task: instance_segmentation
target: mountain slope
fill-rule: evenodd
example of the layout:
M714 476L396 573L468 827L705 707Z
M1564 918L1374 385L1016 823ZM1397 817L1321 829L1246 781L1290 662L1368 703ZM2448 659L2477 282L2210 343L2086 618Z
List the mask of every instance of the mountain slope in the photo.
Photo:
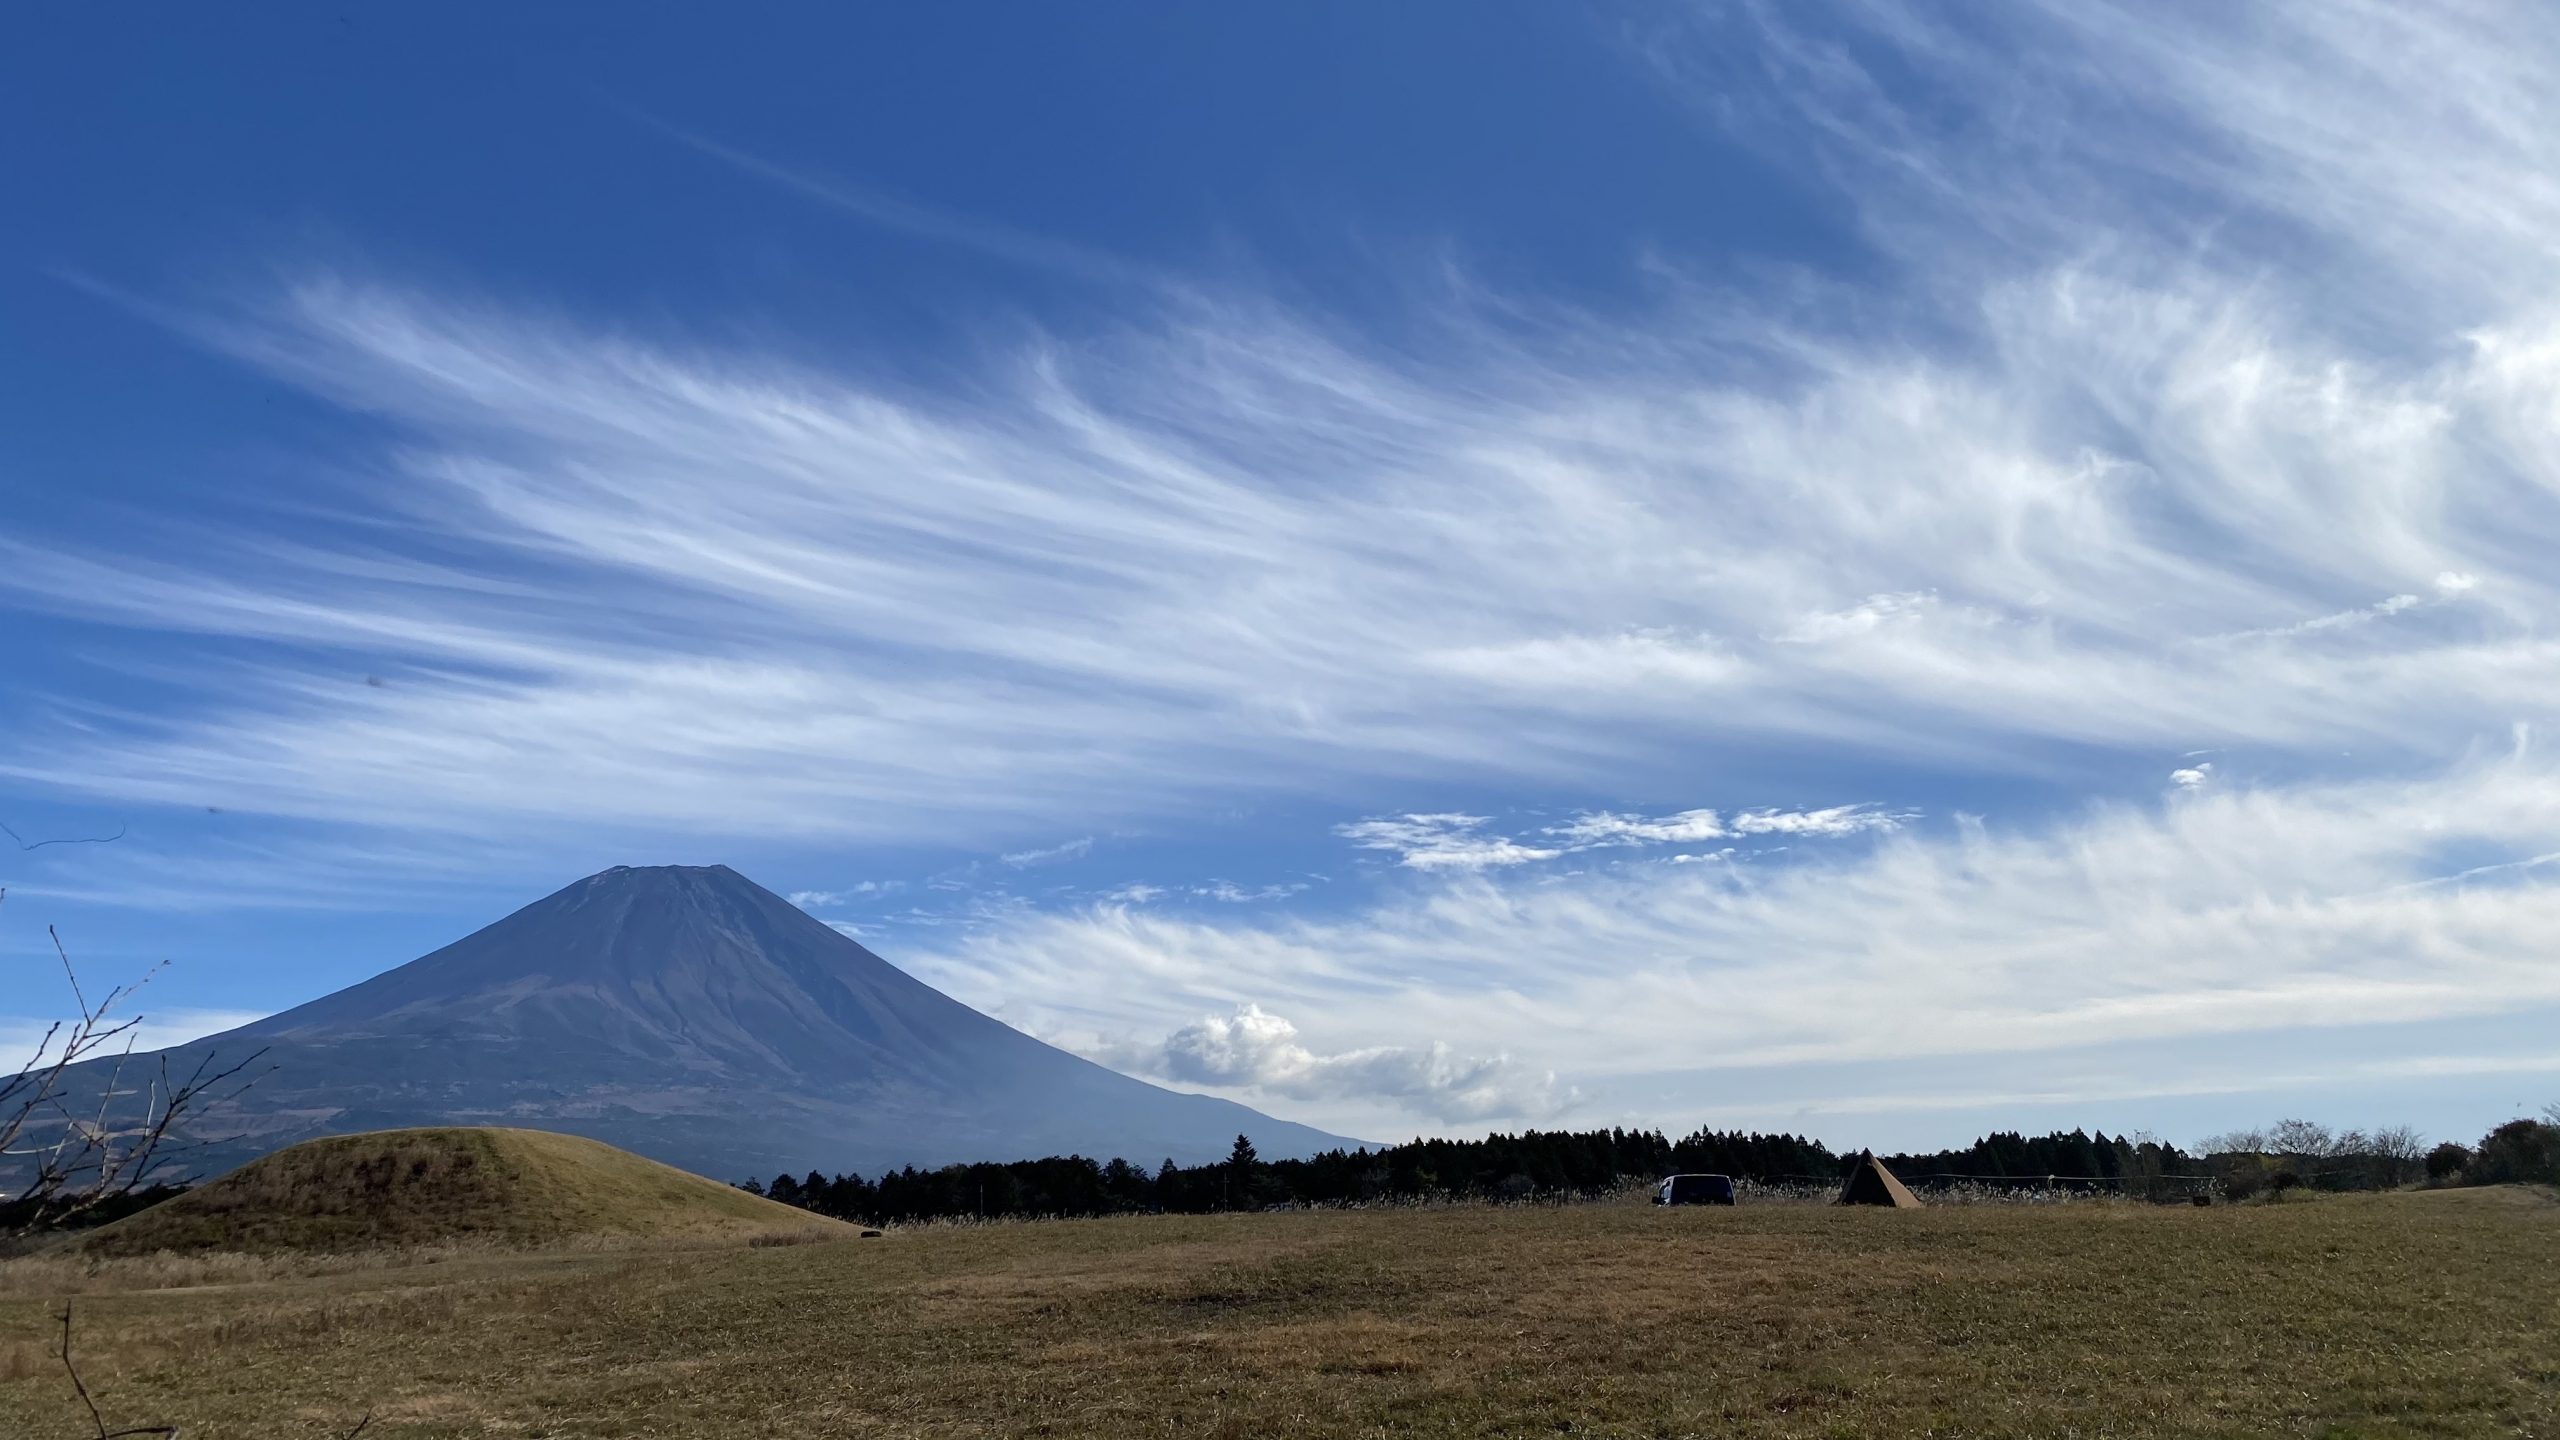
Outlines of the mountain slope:
M939 993L725 866L617 868L583 879L439 951L330 996L171 1052L174 1067L210 1050L235 1058L263 1046L268 1071L242 1099L201 1116L199 1131L239 1136L203 1158L206 1167L235 1162L317 1134L449 1124L528 1126L583 1135L725 1179L815 1167L862 1170L1075 1153L1145 1162L1216 1159L1243 1132L1268 1156L1300 1154L1351 1142L1211 1097L1179 1094L1129 1078L1038 1041Z

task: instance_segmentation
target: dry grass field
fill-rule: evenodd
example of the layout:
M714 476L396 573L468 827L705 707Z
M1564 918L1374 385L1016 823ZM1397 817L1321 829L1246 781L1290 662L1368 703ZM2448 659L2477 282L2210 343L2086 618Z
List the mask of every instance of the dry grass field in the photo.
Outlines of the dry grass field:
M1641 1205L1157 1218L940 1229L793 1246L514 1252L456 1249L334 1262L212 1257L83 1262L43 1255L0 1265L0 1437L95 1436L51 1352L61 1295L78 1290L78 1347L109 1426L180 1422L187 1440L339 1435L370 1411L369 1436L1198 1436L2560 1435L2560 1199L2513 1188L2202 1210L2103 1204L1885 1212L1798 1206L1660 1212Z

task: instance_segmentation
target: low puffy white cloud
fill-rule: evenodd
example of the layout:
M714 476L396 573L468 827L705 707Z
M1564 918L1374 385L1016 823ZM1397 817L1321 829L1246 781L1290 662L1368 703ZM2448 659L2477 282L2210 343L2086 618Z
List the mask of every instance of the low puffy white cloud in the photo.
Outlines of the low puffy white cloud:
M2199 789L2210 783L2214 769L2212 762L2202 762L2197 765L2175 769L2170 774L2171 783L2178 788L2189 790Z
M1248 1002L1226 1016L1205 1016L1172 1032L1160 1044L1123 1051L1119 1058L1166 1080L1317 1101L1355 1099L1399 1107L1447 1123L1536 1120L1548 1116L1573 1098L1552 1073L1533 1070L1503 1055L1467 1056L1438 1041L1421 1046L1378 1046L1324 1055L1308 1047L1291 1021Z

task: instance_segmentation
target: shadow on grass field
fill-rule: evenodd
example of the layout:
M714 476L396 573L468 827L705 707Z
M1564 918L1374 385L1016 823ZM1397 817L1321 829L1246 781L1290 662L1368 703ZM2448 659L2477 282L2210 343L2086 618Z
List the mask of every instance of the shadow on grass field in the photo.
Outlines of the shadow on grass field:
M1760 1436L2538 1435L2560 1433L2560 1200L2512 1188L2205 1210L2106 1204L1884 1212L1795 1207L1659 1211L1637 1205L1149 1218L911 1231L880 1241L751 1248L508 1252L465 1248L381 1261L112 1261L95 1271L43 1257L0 1265L0 1436L95 1434L49 1351L59 1294L79 1286L83 1366L113 1425L180 1422L190 1440L337 1434L370 1410L369 1436L1053 1435L1058 1436L1463 1435Z

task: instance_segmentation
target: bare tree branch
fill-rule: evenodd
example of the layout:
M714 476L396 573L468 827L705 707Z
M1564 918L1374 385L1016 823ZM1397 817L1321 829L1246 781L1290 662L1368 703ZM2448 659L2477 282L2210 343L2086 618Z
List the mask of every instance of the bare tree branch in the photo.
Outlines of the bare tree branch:
M167 1437L174 1440L180 1431L176 1425L131 1427L111 1431L77 1366L73 1351L73 1302L66 1298L60 1317L61 1329L60 1357L79 1397L90 1413L97 1440L117 1440L146 1435Z
M95 1020L96 1016L89 1009L73 965L55 927L48 924L47 932L81 1012L83 1021Z
M0 1080L0 1160L25 1162L0 1172L23 1179L15 1195L0 1193L0 1237L58 1226L154 1182L180 1154L212 1142L187 1136L181 1127L189 1113L231 1097L256 1079L245 1072L265 1051L218 1069L213 1054L202 1054L184 1082L172 1079L165 1054L146 1091L127 1089L126 1074L141 1017L116 1013L159 968L132 986L118 986L92 1004L57 930L47 927L77 1008L77 1018L49 1026L34 1055ZM116 1060L103 1074L93 1108L81 1090L83 1061L104 1061L111 1051ZM119 1117L139 1093L142 1113L131 1121Z

